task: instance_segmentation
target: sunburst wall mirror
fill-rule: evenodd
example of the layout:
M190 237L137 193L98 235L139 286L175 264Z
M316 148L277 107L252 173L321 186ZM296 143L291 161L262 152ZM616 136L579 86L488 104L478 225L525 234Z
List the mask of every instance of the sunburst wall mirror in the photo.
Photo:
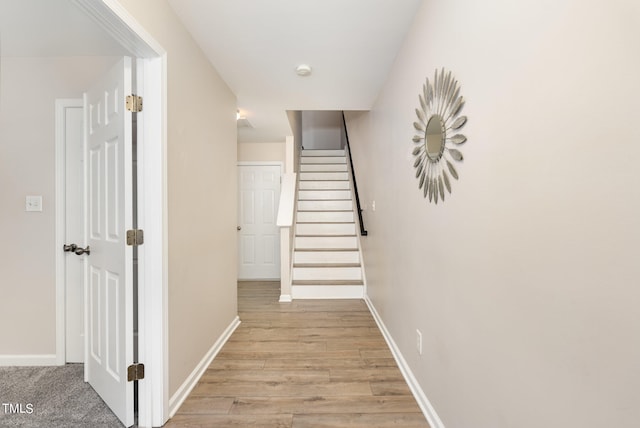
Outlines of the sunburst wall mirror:
M444 69L436 70L433 81L426 79L422 92L419 96L419 107L415 109L418 120L413 124L415 129L418 133L412 138L415 145L413 152L415 159L414 166L419 187L422 191L424 197L435 203L445 200L445 189L450 195L451 191L451 175L456 181L459 177L455 163L463 161L463 156L459 148L468 139L458 131L467 123L467 117L459 115L465 103L460 93L460 86L450 72Z

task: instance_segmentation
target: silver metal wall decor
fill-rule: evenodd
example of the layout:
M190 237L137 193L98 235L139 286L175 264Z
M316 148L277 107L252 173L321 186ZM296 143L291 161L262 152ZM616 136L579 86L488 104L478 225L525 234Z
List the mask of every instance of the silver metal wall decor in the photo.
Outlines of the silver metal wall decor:
M422 189L424 197L437 204L439 200L445 201L445 189L451 194L451 183L450 176L457 180L459 176L453 163L464 160L458 147L467 141L467 137L457 132L467 123L467 116L459 116L464 104L464 100L460 94L460 87L457 81L444 67L441 71L436 70L433 82L427 78L419 97L420 107L415 109L418 120L413 125L418 134L413 137L416 175L419 180L419 189Z

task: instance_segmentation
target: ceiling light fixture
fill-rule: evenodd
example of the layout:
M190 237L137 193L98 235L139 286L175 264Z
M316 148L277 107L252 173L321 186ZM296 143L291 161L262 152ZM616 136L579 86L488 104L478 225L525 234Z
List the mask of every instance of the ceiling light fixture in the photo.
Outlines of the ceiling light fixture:
M312 71L311 67L307 64L300 64L296 69L296 73L300 76L308 76L310 75Z

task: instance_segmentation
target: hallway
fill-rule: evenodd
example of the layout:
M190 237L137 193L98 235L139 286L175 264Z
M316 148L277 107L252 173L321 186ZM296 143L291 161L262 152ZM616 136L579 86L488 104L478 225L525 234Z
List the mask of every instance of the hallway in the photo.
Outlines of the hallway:
M238 289L238 307L241 324L208 369L176 415L164 426L172 428L204 426L283 427L429 427L400 372L364 301L360 300L298 300L291 303L278 304L279 282L240 282Z

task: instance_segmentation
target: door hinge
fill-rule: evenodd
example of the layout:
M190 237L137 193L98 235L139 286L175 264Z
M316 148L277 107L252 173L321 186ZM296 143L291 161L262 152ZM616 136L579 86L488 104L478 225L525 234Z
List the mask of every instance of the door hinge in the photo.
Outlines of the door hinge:
M130 230L127 230L126 235L126 242L128 246L138 246L143 244L144 242L144 233L142 229L134 229Z
M143 100L141 96L138 96L134 94L132 95L128 95L126 98L126 108L128 111L135 112L141 112L143 109Z
M140 363L135 363L127 367L127 380L130 382L144 379L144 364Z

